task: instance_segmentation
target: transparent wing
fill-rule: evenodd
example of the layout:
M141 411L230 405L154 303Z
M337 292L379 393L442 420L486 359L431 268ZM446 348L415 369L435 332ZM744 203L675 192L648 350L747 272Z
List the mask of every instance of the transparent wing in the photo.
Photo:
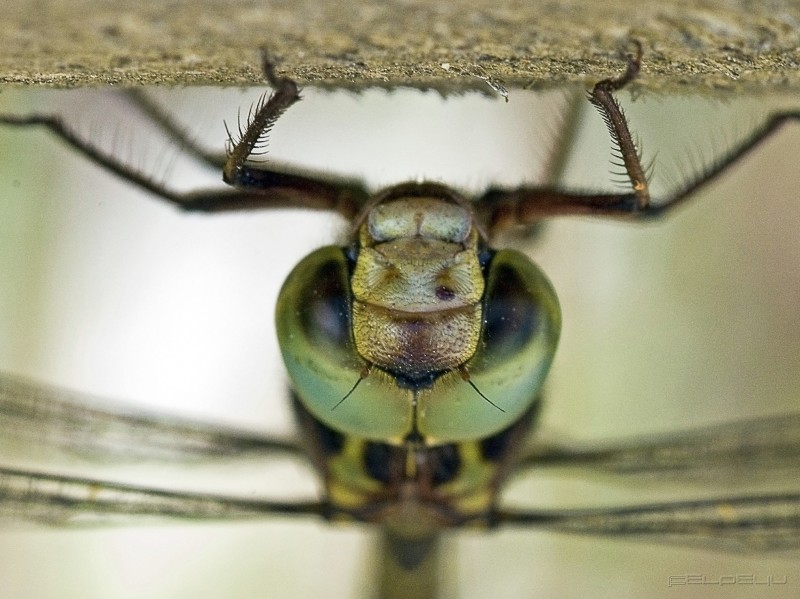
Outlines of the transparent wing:
M266 501L184 492L169 491L83 478L30 472L0 467L0 519L12 521L29 520L53 525L83 523L103 523L143 516L199 520L228 520L261 517L272 515L322 515L326 509L323 502L282 501Z
M621 508L602 508L587 510L543 511L500 511L497 516L499 523L551 529L562 532L627 538L634 540L701 546L721 551L762 551L800 548L800 494L730 497L682 502L644 505Z
M566 477L601 477L611 482L633 488L638 493L649 492L669 500L632 503L623 507L596 507L589 509L552 510L504 510L497 515L500 523L547 528L564 532L619 537L706 547L726 551L758 551L800 548L800 414L786 414L714 426L667 436L623 442L591 448L537 447L520 465L518 472L550 474L553 470ZM672 498L677 487L683 498ZM688 500L693 494L701 497Z
M745 472L750 476L770 477L779 472L786 479L789 473L800 474L800 414L780 414L767 417L726 423L673 434L625 441L587 448L554 446L534 447L518 467L517 472L547 468L556 468L578 473L585 471L636 479L679 477L683 480L695 479L705 483L712 479L734 479Z
M84 458L106 462L115 460L173 462L233 458L240 456L255 457L259 456L268 457L280 452L303 458L303 454L296 444L288 440L272 439L167 417L130 412L112 412L93 407L100 403L98 399L68 391L39 385L0 371L0 440L33 446L39 450L46 448L56 449Z
M0 519L7 521L31 521L66 524L76 522L117 520L126 516L145 516L204 519L228 519L270 514L314 513L320 506L312 501L261 501L262 496L316 496L305 455L293 441L269 438L182 420L133 412L112 412L92 406L101 404L99 399L36 384L0 371ZM282 492L270 478L275 467L286 466L287 456L294 466L302 459L299 487ZM303 488L303 475L312 482ZM210 493L196 491L209 488L216 489ZM255 500L244 500L239 497L259 497Z
M56 449L104 463L113 459L159 463L166 459L180 465L224 458L226 468L232 463L269 460L277 454L300 455L297 446L290 442L237 433L203 425L139 414L118 414L87 406L87 397L39 386L0 372L0 438L46 450ZM592 448L538 447L519 466L518 473L558 472L572 476L595 477L599 474L637 486L644 481L659 483L676 479L700 486L707 496L724 481L780 479L782 486L800 488L800 415L792 414L716 426L661 438L631 441ZM575 533L705 546L730 551L800 548L800 492L782 491L708 496L699 499L641 503L631 506L584 509L500 510L494 515L496 523ZM247 494L222 494L172 490L174 479L166 485L127 484L80 475L54 474L28 468L0 467L0 519L58 524L123 522L140 517L225 520L283 515L330 516L330 506L323 501L269 501Z

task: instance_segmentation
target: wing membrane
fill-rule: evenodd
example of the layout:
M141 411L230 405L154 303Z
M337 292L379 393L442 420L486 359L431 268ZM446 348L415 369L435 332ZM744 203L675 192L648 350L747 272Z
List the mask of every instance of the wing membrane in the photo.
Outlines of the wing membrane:
M255 500L206 494L163 490L78 477L29 472L7 468L0 468L0 519L8 521L31 521L54 525L115 521L147 516L160 518L204 520L229 520L277 515L323 515L324 503L293 501L288 502Z
M547 529L566 533L702 546L721 551L761 551L800 548L800 493L750 497L734 497L616 508L539 511L502 510L493 515L494 524ZM106 482L83 478L27 472L4 468L0 472L0 519L15 521L25 520L55 525L90 523L125 522L144 517L202 520L231 520L293 515L324 517L330 514L330 506L324 501L282 502L171 491Z
M497 517L501 523L551 529L569 533L619 537L706 547L724 551L758 551L800 548L800 414L784 414L723 424L659 437L632 440L588 448L546 447L534 448L514 474L556 471L573 476L604 475L614 482L631 483L648 482L647 490L664 488L662 483L693 483L702 490L704 497L692 500L654 502L628 506L562 510L501 510ZM750 495L718 494L725 485L754 490ZM779 492L766 492L775 484L781 488ZM689 495L690 487L682 486L684 498ZM635 484L637 492L645 488ZM718 495L709 498L716 488Z
M748 476L771 476L776 472L800 474L800 414L782 414L762 418L733 422L665 436L627 441L590 448L547 447L535 449L519 466L518 471L551 468L579 471L583 470L627 477L652 478L672 477L684 480L698 479L704 482L725 477L732 479L746 472Z
M195 461L212 457L271 456L279 451L299 455L299 448L290 442L259 437L174 419L136 414L115 413L91 407L91 399L53 388L42 387L0 372L0 437L103 459ZM705 546L730 551L800 548L800 493L766 494L645 504L628 507L558 510L501 510L492 515L497 524L549 529L553 531ZM519 471L558 468L573 473L601 472L626 478L660 478L665 474L706 481L711 474L729 476L746 467L747 472L800 472L800 414L789 414L716 426L666 437L626 442L589 449L556 447L539 448L520 464ZM276 501L172 490L12 468L0 468L0 520L33 521L59 525L87 522L125 521L142 517L207 520L225 520L289 515L330 516L330 505L323 501ZM800 476L785 479L797 487Z
M588 510L544 511L502 511L497 515L498 523L550 529L562 532L700 546L722 551L762 551L800 548L800 493L749 497L733 497L684 502L645 505L621 508L603 508Z
M267 457L279 452L303 456L299 448L290 441L262 437L172 418L134 413L112 412L91 406L100 403L98 399L59 389L39 385L0 371L0 438L40 448L51 447L83 457L105 462L117 460L132 461L192 461L262 455Z

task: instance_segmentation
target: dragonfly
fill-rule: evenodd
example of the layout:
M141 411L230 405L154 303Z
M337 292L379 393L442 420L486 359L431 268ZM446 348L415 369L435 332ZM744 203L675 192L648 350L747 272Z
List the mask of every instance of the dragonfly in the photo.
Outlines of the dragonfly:
M741 496L734 494L691 501L655 503L621 508L526 510L489 505L470 515L462 507L437 506L444 513L442 527L536 527L574 533L657 539L717 548L763 550L795 547L797 539L798 495L782 493ZM642 478L678 473L689 477L735 470L745 464L772 472L791 472L798 462L798 418L789 414L743 423L732 423L680 435L587 449L547 446L524 448L514 435L525 436L521 421L534 415L528 412L514 417L509 428L466 437L503 444L511 434L510 445L518 449L514 467L515 475L550 469L589 470ZM103 455L138 455L151 460L206 457L305 456L297 442L250 436L147 416L124 417L63 400L64 393L4 375L2 403L4 427L36 444L49 424L58 423L43 439L48 443ZM250 519L279 515L373 522L375 515L330 502L329 496L305 502L275 501L174 491L89 478L10 468L3 470L3 516L59 523L87 516L102 518L132 514L196 519ZM276 94L258 105L237 139L231 138L233 165L246 173L234 192L225 195L195 196L206 210L218 198L225 200L212 208L240 208L239 203L277 200L281 207L304 203L307 208L327 209L333 192L345 217L358 222L360 206L368 201L352 181L311 180L303 174L268 173L278 181L276 197L253 188L264 170L251 170L246 160L292 98L292 81L278 76L267 61L264 68ZM512 224L515 200L531 193L533 213L521 218L527 226L559 214L609 212L619 216L656 215L685 200L786 122L799 118L795 112L776 115L668 203L649 206L640 193L582 195L552 190L490 190L475 207L447 200L461 210L480 212L479 205L496 206L485 222L485 237ZM387 553L383 587L386 597L394 588L409 596L416 583L425 587L421 594L431 595L435 576L423 570L433 563L439 524L433 537L403 541ZM618 141L622 157L639 162L630 134L612 93L635 76L639 58L630 58L626 75L599 83L592 95ZM165 190L76 139L54 118L7 116L2 121L17 125L44 124L93 160L157 195ZM456 373L490 415L502 420L509 410L496 402L499 393L482 392L483 383L468 370ZM337 416L337 405L318 413L304 412L306 439L330 436L349 426L317 421ZM345 407L352 394L390 366L367 366L349 376L351 387L333 395ZM451 192L439 185L415 184L394 188L402 197L449 196ZM417 371L397 375L397 387L417 393L432 383ZM412 427L379 450L419 443L424 434ZM640 167L631 177L633 190L640 192L647 179ZM93 431L79 441L72 433L61 438L58 432ZM463 441L455 437L433 446L451 447ZM302 402L312 400L318 395L305 388ZM377 465L396 463L397 459L385 456ZM388 508L403 504L398 497L392 497ZM295 307L303 298L292 297L288 304ZM230 179L241 176L234 170L225 172ZM289 322L287 336L300 323ZM399 567L391 558L403 554ZM325 463L318 455L312 463Z

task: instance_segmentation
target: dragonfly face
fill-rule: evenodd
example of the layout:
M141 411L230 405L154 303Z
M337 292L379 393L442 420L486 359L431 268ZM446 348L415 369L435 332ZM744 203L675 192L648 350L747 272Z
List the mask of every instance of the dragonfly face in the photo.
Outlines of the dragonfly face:
M552 405L557 413L565 414L571 398L585 405L585 397L588 392L593 397L607 393L607 399L603 404L603 410L609 412L611 419L625 420L626 414L640 412L645 418L643 429L653 425L646 422L647 414L657 413L659 418L669 418L666 407L670 401L684 402L681 409L703 410L706 420L713 418L713 412L731 409L731 401L724 401L714 404L712 396L708 402L717 407L709 407L705 401L701 402L696 398L704 393L702 388L693 393L673 392L666 388L677 384L674 370L680 362L680 351L662 360L656 359L663 367L647 371L647 365L654 361L648 354L653 351L652 341L642 341L641 345L635 345L638 339L644 336L628 329L638 325L640 329L657 318L662 318L666 315L660 312L640 314L630 308L630 302L620 325L614 325L614 340L622 340L621 343L640 348L625 357L598 356L597 348L604 338L596 329L588 328L591 321L607 311L596 306L601 301L610 301L609 310L613 308L615 298L618 303L631 294L641 293L641 287L620 282L610 299L607 289L595 279L608 272L605 268L621 256L641 256L643 261L627 265L632 269L625 278L642 285L647 284L647 296L666 297L668 289L681 281L685 284L687 297L709 297L709 280L714 280L727 259L710 252L702 252L703 247L720 248L720 253L726 256L738 257L737 264L744 263L744 257L735 241L722 239L714 241L706 235L700 236L705 240L698 253L692 252L683 244L699 236L693 232L692 223L705 231L720 227L730 232L737 219L726 220L716 210L708 209L704 216L703 200L700 208L691 208L691 216L681 217L681 222L689 229L684 233L677 232L679 242L669 236L670 231L681 230L680 226L667 225L666 229L647 229L643 232L620 225L609 225L594 223L557 223L554 232L561 239L571 239L572 249L568 255L556 256L565 253L563 249L546 245L541 248L541 262L546 265L546 271L552 276L568 310L568 327L565 333L565 344L562 348L574 360L575 347L594 348L594 355L580 362L568 372L556 368L553 384ZM700 563L712 573L726 572L731 569L744 572L747 567L770 569L778 574L787 570L789 560L771 560L759 555L754 564L754 558L724 558L728 561L716 561L716 554L655 548L633 544L617 543L598 551L598 541L571 539L542 541L542 536L526 530L512 533L474 536L468 533L464 542L463 555L468 565L462 569L461 574L468 578L474 547L482 546L492 548L487 554L481 554L474 569L490 570L502 580L521 585L519 596L528 596L530 588L541 588L542 581L549 578L548 573L537 564L531 565L531 559L524 559L522 564L513 565L507 556L521 553L520 545L524 547L525 557L551 554L555 545L555 552L569 553L571 558L563 560L567 567L558 576L560 581L552 582L554 590L563 589L563 580L582 580L588 584L590 570L595 567L613 567L600 556L598 566L598 553L614 556L613 561L627 565L632 577L639 577L643 591L659 594L661 579L675 571L687 571ZM728 269L724 288L713 286L719 296L709 314L713 316L716 311L726 323L737 323L736 327L744 326L734 305L724 310L721 306L728 306L729 298L738 298L738 302L746 301L747 295L736 294L736 290L748 290L749 286L748 279L736 280L733 273ZM695 273L687 281L683 274L689 267L681 267L681 272L674 272L674 278L659 279L662 283L655 283L649 278L651 270L661 270L655 267L649 269L646 264L669 264L669 258L677 252L686 252L688 263L697 260L694 264L700 274ZM704 329L706 337L711 336L707 346L682 346L697 362L698 357L715 352L730 357L737 353L713 342L716 328ZM624 238L630 243L631 237L638 237L639 250L621 250L615 254L612 250L614 239ZM667 339L684 338L675 334L682 320L671 317L667 320L673 329L665 325L664 337L654 336L665 344ZM714 360L707 360L705 368L713 380L726 384L726 373L730 373L730 369L714 370ZM657 555L663 555L665 551L667 556L657 567L639 574L633 574L635 568L641 569L642 555L648 555L648 560L658 564ZM766 350L759 359L774 363L786 360L787 353L783 351L770 355ZM256 538L271 534L267 527L258 526L260 534L251 534L244 543L255 550ZM638 373L644 368L652 380L648 385L646 381L637 388L631 379L639 379ZM481 576L475 575L467 586L477 589L489 579L484 572ZM587 384L596 381L592 388L569 392L564 390L573 385L580 385L585 375ZM195 552L186 548L193 543L186 542L181 553L182 559L195 560ZM583 553L593 558L593 567L578 563L575 556ZM764 364L750 362L749 358L745 361L749 372L762 372ZM764 340L778 334L776 326L772 333L754 337L761 340L761 348L769 344ZM647 253L654 243L664 252L656 259ZM626 382L634 384L632 392L611 387L612 383L621 385ZM782 217L764 226L775 235ZM252 564L252 571L263 567L263 560L245 560L245 564ZM563 500L575 504L584 492L567 495ZM339 550L342 540L337 540L327 552L328 558ZM609 373L625 373L615 375L611 382L597 375L605 371ZM692 315L692 322L699 309L691 302L688 314ZM218 562L201 563L197 568L212 569ZM758 268L744 268L750 276L759 275ZM527 569L536 570L531 580L524 580ZM667 300L670 307L680 306L680 300ZM525 495L526 503L538 504L538 500ZM733 238L757 236L755 232L745 235L740 233ZM620 362L631 365L630 369L617 367ZM658 391L664 386L664 398L660 400ZM791 235L786 235L780 239L790 240L789 249L791 253ZM614 430L617 435L625 433L620 426ZM288 537L285 551L292 553ZM730 383L732 387L753 383ZM746 210L747 203L743 201L739 206ZM619 575L627 583L624 570ZM604 575L597 578L608 581L609 576ZM791 319L775 317L774 320L786 321ZM704 279L706 283L699 283L694 279ZM738 190L729 191L726 195L730 196ZM764 272L761 277L769 278L768 273ZM785 293L790 293L791 288L787 286ZM792 388L789 382L780 383ZM512 547L502 548L506 542ZM702 258L698 260L693 257L699 254ZM769 248L759 248L763 251L769 252ZM564 261L559 265L555 264L559 259ZM663 369L669 370L667 374L661 373ZM267 577L273 581L277 575ZM642 403L651 404L645 409ZM622 404L614 402L615 396ZM758 412L746 412L751 416ZM672 427L664 423L664 429ZM788 391L781 396L789 397ZM158 537L161 538L162 531L158 531ZM506 555L506 560L497 558ZM787 340L783 347L789 347ZM600 361L607 358L607 364ZM604 248L600 254L598 247ZM557 417L550 422L558 422ZM764 379L758 378L762 385ZM244 571L251 566L245 565ZM784 403L784 409L790 407ZM65 539L65 532L60 538ZM658 578L654 583L653 576Z
M561 319L554 290L541 271L525 257L512 251L493 252L484 243L465 200L441 185L405 185L390 189L370 205L358 229L356 242L347 248L324 248L309 256L289 275L277 303L277 331L285 362L296 391L308 410L329 426L345 434L398 444L413 436L431 445L490 436L515 423L533 404L554 355ZM502 398L501 406L491 401L491 397Z

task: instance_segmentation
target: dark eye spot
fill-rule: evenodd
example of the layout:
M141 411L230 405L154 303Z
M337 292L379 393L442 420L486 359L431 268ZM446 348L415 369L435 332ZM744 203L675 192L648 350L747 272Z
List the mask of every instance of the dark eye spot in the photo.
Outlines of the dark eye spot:
M303 296L305 301L300 307L305 333L309 340L316 344L323 344L336 347L345 347L350 341L350 324L349 299L343 283L343 277L340 264L334 260L323 264L314 272L308 276Z
M452 300L455 296L455 292L448 287L444 285L439 285L435 291L437 299L443 301L447 301Z
M515 270L504 265L499 265L495 273L493 287L488 290L485 304L483 340L487 351L500 355L513 356L534 336L540 326L540 309L536 299L532 297L524 281Z

